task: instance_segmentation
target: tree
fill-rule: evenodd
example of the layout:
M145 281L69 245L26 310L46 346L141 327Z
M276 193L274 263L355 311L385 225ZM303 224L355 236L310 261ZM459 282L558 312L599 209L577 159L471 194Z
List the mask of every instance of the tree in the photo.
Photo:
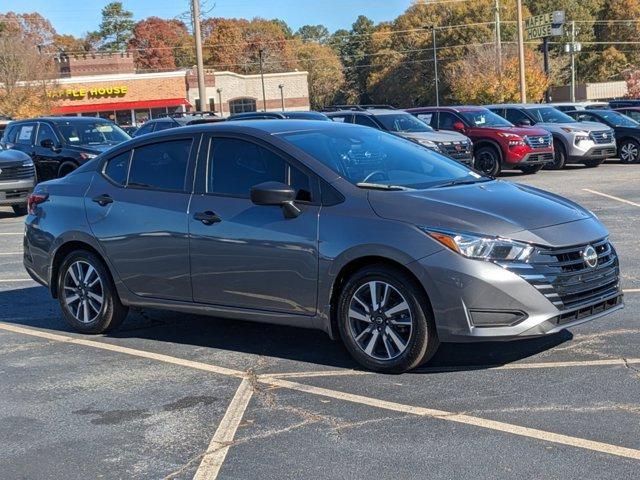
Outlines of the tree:
M99 30L95 33L101 40L100 50L109 51L121 51L125 49L132 35L132 31L135 24L132 12L124 9L122 2L111 2L102 9L102 20L99 26Z
M174 69L178 66L188 66L193 64L193 57L190 37L186 26L181 20L166 20L155 17L150 17L135 24L129 45L134 51L134 58L136 62L136 67L140 70L169 70Z
M314 42L318 43L323 44L327 43L329 39L329 30L323 25L305 25L296 30L295 36L299 37L303 42Z
M308 43L302 43L296 47L296 53L299 68L308 72L308 78L310 102L313 109L318 109L333 103L336 96L343 86L344 80L340 59L330 47L316 43L312 42Z
M49 51L55 32L48 21L36 13L30 14L17 14L10 12L0 15L0 114L16 118L32 117L49 113L52 105L52 99L48 94L55 86L56 69Z
M451 88L450 100L457 103L472 104L481 104L518 102L520 98L517 54L513 48L506 49L503 53L502 75L498 75L494 49L490 47L475 47L466 57L451 64L445 70L445 76ZM533 103L541 101L548 86L548 79L543 71L542 62L539 54L528 48L525 53L527 96Z
M331 40L331 44L338 50L346 72L347 72L346 79L345 88L343 89L341 101L354 101L358 103L367 103L369 99L367 92L367 80L369 73L369 55L372 51L371 36L375 30L374 22L365 16L360 14L353 24L351 29L346 35L339 38L336 32Z

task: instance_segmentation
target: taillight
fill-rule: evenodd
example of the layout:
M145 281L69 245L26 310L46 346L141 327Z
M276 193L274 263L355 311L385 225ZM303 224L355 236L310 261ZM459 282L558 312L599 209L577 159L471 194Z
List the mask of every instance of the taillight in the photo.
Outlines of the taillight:
M45 193L32 193L28 198L27 202L28 210L29 214L34 214L37 206L47 200L49 195Z

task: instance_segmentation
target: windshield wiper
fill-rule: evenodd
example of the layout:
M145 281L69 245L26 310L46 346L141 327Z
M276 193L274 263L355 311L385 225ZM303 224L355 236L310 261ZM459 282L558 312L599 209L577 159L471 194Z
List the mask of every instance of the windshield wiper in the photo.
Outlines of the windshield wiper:
M489 178L480 178L482 179L462 180L454 180L440 184L434 186L433 188L440 188L453 186L466 185L489 181L492 180Z
M406 187L395 185L381 184L364 182L360 182L355 185L361 188L381 190L399 191L410 190Z

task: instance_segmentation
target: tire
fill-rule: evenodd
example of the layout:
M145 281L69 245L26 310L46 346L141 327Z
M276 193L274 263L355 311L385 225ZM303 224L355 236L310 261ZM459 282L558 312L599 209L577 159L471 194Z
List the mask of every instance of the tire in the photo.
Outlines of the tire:
M640 159L640 143L633 139L624 139L620 141L618 150L620 157L620 162L626 164L630 164L637 163Z
M557 140L553 140L554 152L554 162L546 164L544 168L550 170L560 170L564 168L567 160L566 150L563 144Z
M88 334L99 334L115 329L121 324L128 312L128 308L122 305L110 275L103 263L95 254L84 250L77 250L70 253L63 261L58 270L58 299L67 323L76 330ZM97 302L96 297L102 297L102 303ZM74 296L79 298L75 301Z
M12 207L13 211L16 216L23 216L27 215L28 212L27 205L23 204L19 204L15 205L12 205Z
M523 173L528 175L530 174L534 174L540 171L544 166L544 164L540 164L538 165L529 165L520 167L520 169Z
M65 176L73 171L78 168L78 165L74 163L70 162L67 162L62 164L59 168L58 173L58 178L61 178Z
M588 168L593 168L597 167L603 163L605 159L596 159L592 160L584 161L583 164Z
M476 151L474 157L474 165L475 169L487 175L495 177L500 174L501 168L501 156L499 151L494 146L483 146Z
M435 324L426 295L412 277L403 271L383 264L379 264L366 267L358 271L346 281L340 293L336 311L340 335L348 351L359 364L368 369L385 373L402 373L428 361L435 353L439 345ZM377 311L372 308L371 283L375 285ZM383 304L392 306L384 310Z

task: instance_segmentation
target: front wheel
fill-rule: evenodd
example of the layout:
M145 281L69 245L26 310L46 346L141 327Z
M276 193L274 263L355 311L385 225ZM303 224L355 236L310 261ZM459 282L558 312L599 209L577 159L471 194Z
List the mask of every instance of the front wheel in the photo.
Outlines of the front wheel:
M541 165L529 165L520 167L520 170L525 174L534 174L541 170L543 168L544 164L539 164Z
M474 165L476 169L489 176L497 176L501 170L501 159L500 154L496 148L491 146L485 146L478 149L475 154Z
M65 258L58 271L58 299L67 322L75 329L83 333L97 334L106 332L119 326L127 314L128 309L121 303L110 276L101 260L93 253L82 250L78 250L71 253Z
M545 165L545 169L552 170L560 170L564 168L566 163L567 156L566 151L563 144L559 140L554 140L553 144L554 148L554 161Z
M628 139L621 142L619 149L620 155L620 159L621 163L637 163L640 159L640 145L637 141L632 139Z
M411 369L428 361L435 353L439 345L434 319L428 307L428 301L423 291L409 275L402 271L385 265L374 265L360 270L347 281L341 291L337 308L339 330L345 346L356 361L366 368L384 373L400 373Z

